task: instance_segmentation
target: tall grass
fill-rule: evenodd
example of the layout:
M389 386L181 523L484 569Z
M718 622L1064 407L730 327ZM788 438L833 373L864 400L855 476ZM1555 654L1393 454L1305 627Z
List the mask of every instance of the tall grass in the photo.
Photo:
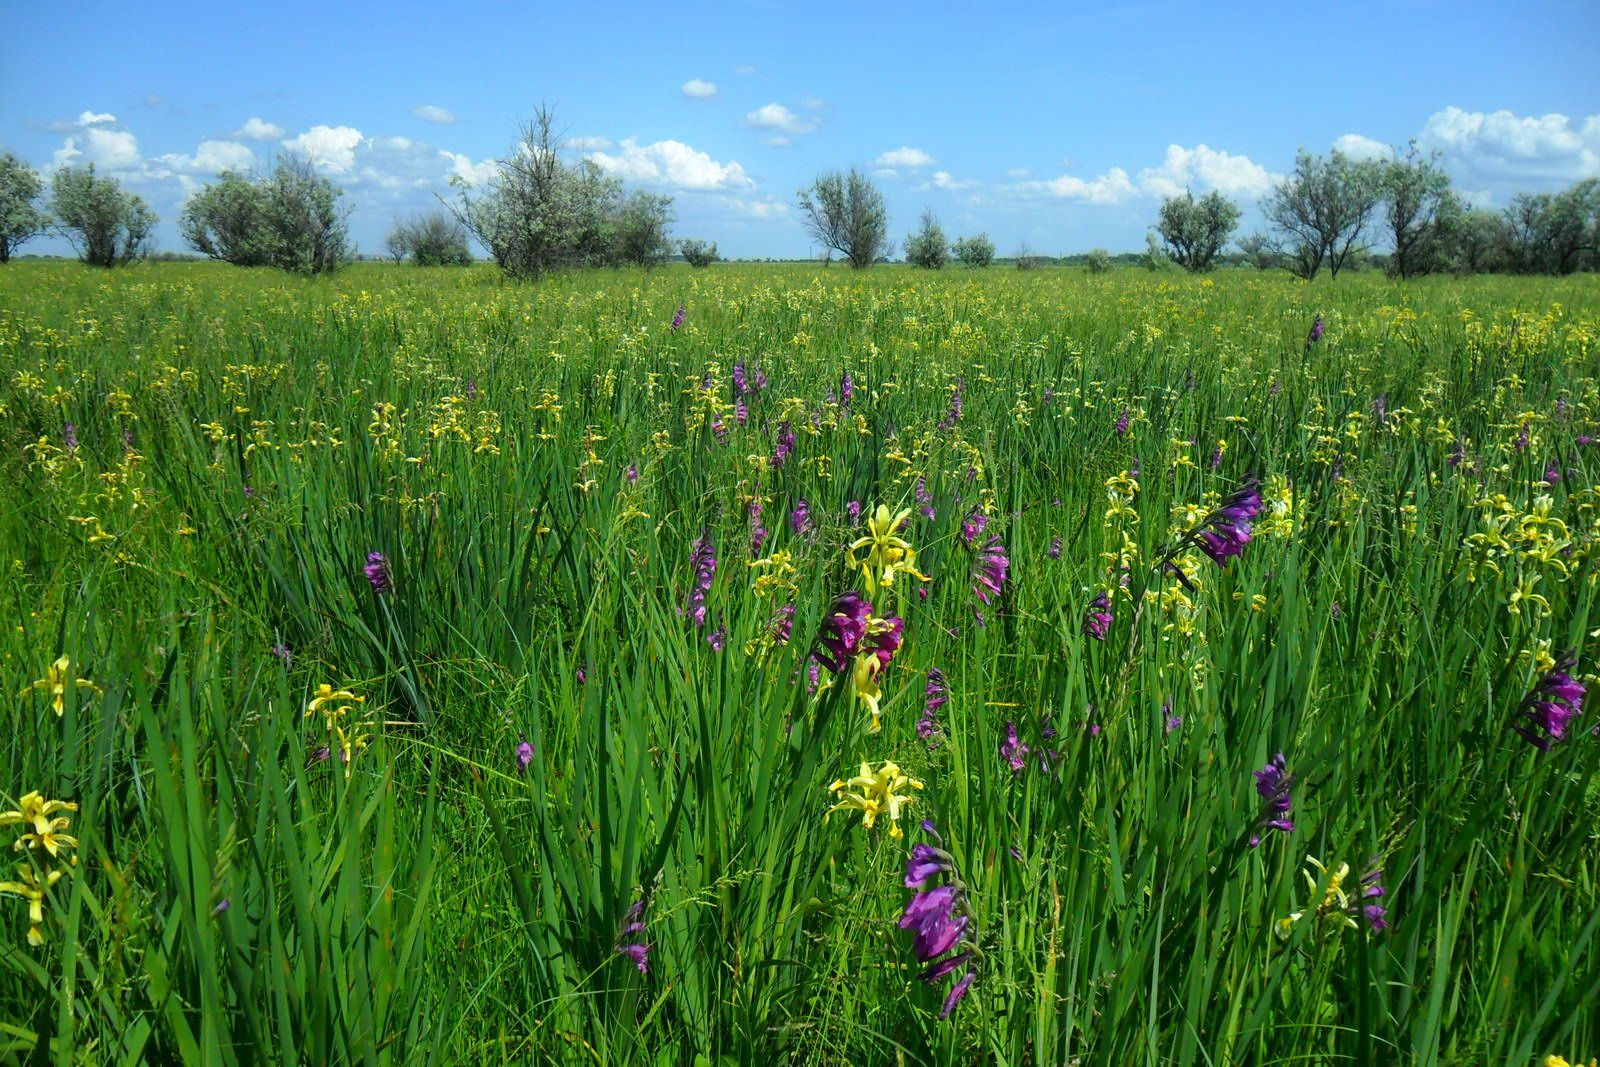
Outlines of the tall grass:
M1512 1063L1600 1054L1594 711L1546 753L1506 729L1524 693L1569 648L1585 676L1597 660L1598 451L1600 298L1589 279L1303 283L1226 272L1201 281L1056 271L911 274L766 267L583 275L519 288L485 272L360 267L321 282L191 264L103 272L17 264L0 275L1 679L15 716L0 744L0 809L32 790L75 802L76 863L45 897L42 947L27 944L27 902L0 896L0 1056L41 1062L572 1063ZM809 651L832 596L863 581L845 565L853 503L906 507L926 584L900 577L904 643L882 676L884 730L875 736L846 676L815 691ZM981 974L948 1021L899 927L905 857L932 818L970 893ZM1192 550L1181 561L1193 592L1158 565L1166 549L1253 472L1269 504L1245 553L1223 570ZM924 783L897 836L831 807L828 783L890 758ZM1305 858L1385 872L1387 931L1315 914L1330 884ZM995 606L976 604L962 522L978 509L1005 546L1011 570ZM1293 776L1294 830L1248 844L1262 806L1251 773L1282 751ZM310 703L323 683L362 698L338 700L372 737L347 760ZM706 534L718 558L704 629L685 612L692 542ZM916 728L928 669L943 670L951 691L931 742ZM791 551L794 589L756 596L754 560ZM633 905L643 904L648 974L616 950ZM61 654L71 661L62 715L33 684ZM1082 613L1104 589L1116 615L1104 644L1085 636ZM370 551L387 556L394 589L376 594L361 570ZM1019 773L1000 754L1008 721L1031 751ZM734 363L768 383L735 411ZM769 463L783 421L798 444L781 468ZM795 605L791 641L769 639L782 605ZM803 498L816 528L800 536L788 520ZM752 501L771 536L752 553Z

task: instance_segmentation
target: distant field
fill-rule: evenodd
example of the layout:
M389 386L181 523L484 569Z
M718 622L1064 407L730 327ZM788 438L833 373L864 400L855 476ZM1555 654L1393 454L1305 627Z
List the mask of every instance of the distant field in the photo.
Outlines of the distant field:
M1600 654L1600 287L1593 276L1296 282L1284 275L900 270L728 265L504 283L488 266L439 271L365 263L316 282L210 264L156 264L100 273L71 263L16 263L0 270L0 685L15 713L0 745L0 846L18 840L0 894L0 1062L38 1048L61 1062L836 1064L1523 1064L1600 1055L1600 711L1581 708Z

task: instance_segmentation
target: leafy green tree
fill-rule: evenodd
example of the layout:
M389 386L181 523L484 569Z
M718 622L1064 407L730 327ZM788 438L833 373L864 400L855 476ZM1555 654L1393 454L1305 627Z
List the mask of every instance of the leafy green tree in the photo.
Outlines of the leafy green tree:
M683 257L692 267L701 268L708 266L720 259L716 244L697 239L685 239L679 243L679 250Z
M1514 198L1504 212L1507 262L1509 269L1517 273L1567 274L1596 263L1596 252L1600 242L1600 180L1588 179L1559 194L1522 194Z
M386 238L386 247L397 262L408 259L416 266L468 266L474 261L468 233L456 218L441 210L435 210L397 223Z
M931 209L926 209L921 216L921 225L918 231L905 240L905 251L907 262L918 268L935 270L942 269L948 261L947 238Z
M888 238L888 215L885 198L877 187L867 176L853 168L848 173L832 172L821 175L809 186L800 190L798 203L807 232L822 246L845 256L854 270L869 267L891 252L892 245Z
M985 232L977 235L959 238L950 246L950 250L955 259L967 267L978 268L988 267L993 261L996 249L995 245L988 237Z
M1090 273L1102 273L1110 271L1113 266L1113 260L1106 248L1095 248L1085 254L1085 265Z
M180 218L179 229L190 247L212 258L247 267L267 265L303 275L335 271L353 259L354 251L348 239L348 210L338 206L343 193L304 156L280 155L271 172L262 176L229 170L188 198Z
M1154 232L1147 232L1147 248L1140 261L1142 266L1150 272L1157 272L1169 269L1173 262L1168 252Z
M635 190L618 199L609 213L606 229L607 259L612 265L637 265L648 269L664 265L672 256L673 247L667 229L675 219L672 196Z
M1382 192L1379 164L1368 161L1355 161L1336 149L1327 158L1300 151L1293 173L1284 179L1262 204L1264 214L1278 234L1286 254L1286 265L1295 275L1310 280L1326 267L1332 276L1359 260L1367 245L1365 239Z
M1507 239L1507 222L1502 214L1488 210L1463 207L1441 219L1440 238L1448 270L1461 275L1495 272L1506 269Z
M39 204L45 186L39 174L10 152L0 155L0 263L8 262L17 248L26 241L46 230L49 225L49 217Z
M240 266L260 266L268 262L265 202L266 190L263 182L245 173L230 170L222 172L218 179L193 193L183 207L179 222L180 233L191 248L207 256Z
M58 229L73 245L84 263L106 267L123 266L146 256L150 252L157 218L138 195L126 192L115 178L97 176L92 163L82 168L65 166L56 171L51 183L51 207Z
M1392 248L1387 268L1391 275L1403 279L1444 269L1449 264L1443 234L1450 221L1461 209L1451 189L1449 177L1442 168L1440 154L1423 155L1413 139L1406 155L1378 164L1387 235Z
M1211 270L1216 257L1227 243L1238 223L1241 213L1238 206L1215 190L1196 200L1187 189L1182 195L1169 198L1162 203L1157 229L1172 260L1193 273Z
M1272 238L1265 234L1256 232L1238 240L1238 248L1247 263L1259 270L1266 270L1280 265L1281 253Z

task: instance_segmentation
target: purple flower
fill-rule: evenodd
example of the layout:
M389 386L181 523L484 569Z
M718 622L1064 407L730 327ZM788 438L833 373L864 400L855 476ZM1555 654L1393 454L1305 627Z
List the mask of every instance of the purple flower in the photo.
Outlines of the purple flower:
M961 535L965 544L972 547L981 535L990 518L980 511L974 509L962 522Z
M792 531L796 536L803 537L812 531L812 525L810 507L808 502L804 498L800 498L795 509L790 513L790 523Z
M1005 731L1005 738L1000 748L1000 753L1010 766L1014 776L1020 777L1026 765L1026 758L1031 750L1026 744L1021 742L1014 722L1007 721Z
M992 597L998 596L1006 579L1009 561L999 536L992 536L974 555L972 571L973 586L972 591L985 606L990 605Z
M614 953L629 956L642 974L648 974L648 961L650 946L641 936L645 931L644 919L646 908L646 900L642 898L633 903L625 913L614 946Z
M76 426L70 422L63 425L63 435L65 448L68 454L73 454L79 449L79 443Z
M1544 475L1544 481L1553 485L1561 481L1561 473L1557 461L1551 460L1547 465L1547 469Z
M744 400L741 398L735 402L735 412L736 420L740 426L744 426L747 422L748 418L748 409Z
M905 887L917 890L907 902L898 924L900 928L913 932L912 951L918 960L928 965L914 977L931 985L965 968L966 972L948 992L939 1017L947 1018L969 989L977 975L975 962L982 954L971 948L945 956L965 940L970 944L976 939L968 935L972 920L967 908L966 894L953 857L941 847L919 843L913 847L906 864ZM930 820L921 823L924 831L938 841L939 836ZM929 880L944 876L944 884L928 888Z
M942 1020L949 1017L966 994L976 977L976 970L969 970L951 989L938 1016Z
M937 425L938 429L952 429L962 416L962 391L964 387L964 380L958 380L952 388L952 392L946 414Z
M727 630L725 624L720 624L717 628L707 635L706 639L712 650L719 653L724 650L727 640Z
M737 397L742 397L749 394L749 391L745 365L742 359L735 361L732 370L732 379Z
M914 485L915 500L919 507L919 513L925 518L931 521L936 518L936 510L931 506L932 496L927 490L925 475L920 475Z
M929 878L938 873L952 871L954 866L953 858L941 849L927 844L919 843L914 845L907 863L904 884L906 888L920 888Z
M862 509L862 505L860 501L856 500L851 500L846 505L846 512L852 525L858 523Z
M1387 405L1387 397L1385 392L1377 396L1373 402L1373 413L1376 424L1381 427L1386 425Z
M475 376L469 376L466 388L467 399L470 400L474 398L478 389Z
M1100 592L1096 596L1083 616L1082 629L1085 635L1099 642L1105 642L1114 616L1111 610L1111 600L1105 592Z
M795 450L795 437L789 421L783 420L778 426L774 453L771 462L771 466L776 469L782 468L788 456Z
M292 667L293 654L289 647L280 641L271 648L271 654L279 658L287 669Z
M822 623L812 655L815 661L836 674L840 673L861 648L866 633L867 621L872 611L872 605L862 599L853 589L834 598Z
M1251 539L1253 522L1262 509L1263 504L1258 487L1258 480L1252 476L1223 502L1221 506L1206 516L1187 539L1221 567L1229 558L1241 555L1245 546Z
M841 407L846 409L850 406L853 396L853 380L849 372L845 371L842 376L839 391L839 398Z
M1062 553L1063 539L1060 535L1053 538L1053 539L1047 551L1047 557L1052 560L1060 560Z
M392 575L385 555L379 552L372 552L368 554L364 572L375 593L389 593L392 589Z
M939 712L948 701L948 691L943 672L937 668L929 668L925 690L925 702L921 717L917 720L916 727L918 735L932 746L934 739L940 731Z
M1260 845L1259 831L1270 828L1287 834L1295 829L1288 816L1292 806L1290 790L1295 777L1287 773L1284 754L1280 751L1262 768L1253 772L1256 782L1256 790L1263 800L1263 809L1256 822L1256 831L1249 840L1250 847L1254 848Z
M525 774L527 768L534 758L535 754L534 748L526 739L526 733L520 735L520 741L515 750L516 773L520 775Z
M717 568L717 560L709 528L703 528L700 535L691 545L691 565L694 575L683 612L687 614L696 627L703 628L707 620L706 598L711 588Z
M629 483L633 483L637 482L639 475L638 467L636 463L630 463L625 472L625 478Z
M1322 338L1324 331L1324 326L1320 314L1317 314L1311 326L1306 339L1305 346L1308 350Z
M1520 452L1525 450L1529 443L1530 432L1528 423L1523 423L1521 427L1519 435L1514 443L1516 450Z
M1120 437L1127 433L1129 425L1129 411L1124 407L1115 425L1114 430L1115 434Z
M648 974L648 963L650 948L648 944L640 942L615 946L614 952L625 955L631 958L641 973Z
M1582 714L1586 688L1568 673L1576 664L1575 656L1568 654L1549 671L1545 672L1515 711L1511 729L1541 751L1548 751L1565 737L1567 729L1572 720Z
M1166 701L1162 705L1160 709L1164 717L1165 723L1164 733L1169 734L1181 726L1183 720L1181 715L1172 714L1171 709L1170 701Z
M686 307L679 306L671 323L671 329L675 331L681 327L686 317Z
M1446 463L1449 469L1454 470L1459 467L1466 457L1464 438L1457 437L1451 455L1447 458Z
M1374 859L1372 869L1362 876L1361 882L1362 888L1361 899L1367 903L1359 905L1371 931L1375 933L1388 929L1390 924L1386 921L1387 909L1374 901L1387 896L1387 890L1381 883L1383 873L1378 861Z

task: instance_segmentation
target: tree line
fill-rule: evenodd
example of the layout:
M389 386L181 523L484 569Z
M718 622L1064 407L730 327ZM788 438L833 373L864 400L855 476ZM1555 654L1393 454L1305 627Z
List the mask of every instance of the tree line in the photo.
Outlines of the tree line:
M1216 190L1196 198L1189 190L1162 202L1142 263L1204 272L1230 257L1264 269L1283 268L1305 280L1373 262L1375 247L1385 247L1384 269L1400 278L1443 272L1553 274L1600 269L1600 179L1586 179L1559 193L1519 194L1500 212L1472 206L1452 185L1437 153L1425 154L1415 144L1378 160L1299 152L1293 169L1259 204L1266 228L1238 240L1232 253L1226 252L1244 212ZM396 221L384 243L391 258L424 266L468 265L474 238L506 274L520 278L580 267L659 266L678 255L697 268L719 260L716 244L669 236L676 218L672 196L626 188L591 160L568 150L548 108L522 127L511 151L479 185L452 178L452 194L431 211ZM285 154L263 172L227 171L189 196L178 224L186 244L199 254L241 266L268 266L306 275L335 270L354 259L342 191L306 157ZM58 168L48 182L9 152L0 157L0 264L30 238L52 231L67 237L85 263L110 268L149 256L157 218L141 198L90 165ZM884 194L868 175L855 168L821 174L798 193L799 216L811 239L858 270L883 261L895 252ZM930 209L903 243L908 264L937 270L952 262L985 268L995 261L995 244L983 233L950 240ZM1083 260L1091 270L1110 269L1111 254L1095 248ZM1011 260L1023 270L1045 262L1024 245Z

